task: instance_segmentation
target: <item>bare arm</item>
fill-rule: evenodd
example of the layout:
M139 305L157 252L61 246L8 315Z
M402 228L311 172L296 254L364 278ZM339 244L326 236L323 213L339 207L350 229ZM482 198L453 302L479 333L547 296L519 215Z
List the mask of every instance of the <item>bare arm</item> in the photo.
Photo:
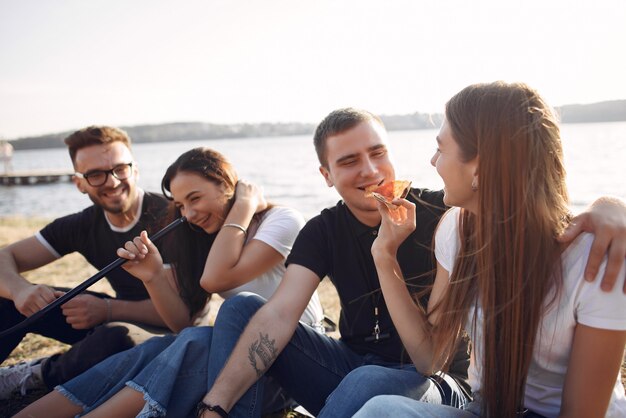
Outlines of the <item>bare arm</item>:
M403 275L397 260L397 250L415 228L415 204L405 200L397 200L398 210L389 210L386 206L379 203L382 219L380 231L372 247L372 253L381 285L381 289L394 324L406 349L418 371L426 375L433 374L432 370L434 354L431 340L428 329L430 325L425 315L416 304L406 286ZM429 300L429 310L434 306L444 293L448 282L448 272L438 263L435 284ZM430 316L430 321L436 321L437 315Z
M585 271L585 279L592 282L598 273L600 265L606 255L608 260L601 287L605 291L610 291L616 283L621 266L626 256L626 203L617 198L609 197L602 197L595 201L587 211L575 217L568 228L559 239L562 242L569 242L576 238L581 232L592 232L595 236ZM623 292L626 293L626 280L623 287Z
M174 332L176 329L172 327L162 318L161 313L156 307L156 303L151 299L147 299L139 301L133 301L117 299L111 300L111 313L113 321L121 321L136 322L150 325L161 326L169 326ZM170 322L176 320L170 318ZM188 310L186 310L187 317L188 319ZM179 330L185 327L182 325ZM167 294L172 294L172 291ZM176 299L180 300L180 298L174 298Z
M573 345L562 395L561 417L583 417L588 418L605 416L623 357L626 340L626 331L613 331L594 328L578 324L575 331Z
M35 235L12 244L0 250L0 296L13 301L18 311L27 317L38 311L56 298L53 289L48 286L32 284L23 277L19 273L37 268L50 263L57 258L35 237Z
M316 274L304 267L292 264L288 268L282 281L275 293L269 300L252 318L242 334L229 359L213 386L203 400L210 404L218 404L228 411L254 382L267 370L290 340L297 326L299 320L320 281ZM267 354L268 362L263 361L256 353L261 349ZM250 358L251 352L256 358L256 362L251 362ZM260 345L260 346L256 351L252 348ZM205 412L205 416L211 416L209 412Z
M232 227L223 227L218 234L209 253L200 282L203 288L209 292L218 292L232 289L247 283L270 269L283 260L283 256L270 246L260 241L253 240L244 246L245 234L240 229ZM223 225L236 224L247 229L255 213L264 210L267 206L260 189L255 185L240 181L237 185L235 201L225 220Z

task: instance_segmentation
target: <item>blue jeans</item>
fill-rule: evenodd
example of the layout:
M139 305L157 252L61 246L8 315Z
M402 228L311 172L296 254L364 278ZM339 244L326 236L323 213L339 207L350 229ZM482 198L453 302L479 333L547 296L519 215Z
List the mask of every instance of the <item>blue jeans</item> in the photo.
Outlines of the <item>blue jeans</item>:
M143 394L146 403L138 416L146 418L163 416L174 417L195 417L195 406L207 392L207 365L211 350L214 331L212 327L191 327L185 329L177 336L171 335L153 338L131 349L108 358L83 374L56 389L74 403L82 407L85 413L95 409L122 389L126 385ZM268 382L267 396L262 399L263 413L273 412L293 404L275 382Z
M55 388L72 402L82 407L85 412L89 412L99 406L111 397L124 388L125 383L139 374L145 368L160 354L173 343L177 336L171 335L167 335L160 337L154 337L131 349L109 357L73 379Z
M349 373L327 399L325 405L319 414L317 418L340 418L354 415L369 399L379 395L398 395L425 403L430 403L438 405L448 405L458 408L466 404L468 400L455 382L450 376L444 375L444 380L439 382L418 372L413 365L396 365L388 366L366 365L357 368Z
M166 416L171 417L183 417L194 416L196 403L206 394L206 386L207 366L214 330L210 327L191 327L182 331L176 339L175 343L168 347L134 378L129 381L127 385L144 394L146 404L138 416L142 418Z
M432 404L421 402L401 396L393 395L377 396L368 401L354 416L354 418L383 418L387 417L392 418L400 417L439 418L475 418L480 416L480 404L476 402L471 402L462 409L449 406Z
M265 375L274 379L300 404L314 415L348 417L358 410L368 399L377 394L388 393L400 394L431 402L442 403L442 397L435 384L429 379L418 373L413 366L392 364L373 354L360 355L354 352L343 342L319 333L307 325L300 323L291 339ZM208 387L211 388L250 319L266 301L255 294L243 293L224 302L216 319L208 375ZM260 379L254 384L235 405L229 414L233 417L261 417L260 400L263 396L264 380ZM465 399L458 387L453 382L450 388L456 403L464 403ZM360 377L371 372L376 374L376 379ZM342 384L342 380L350 374L349 380ZM358 384L358 390L354 390L353 384Z
M462 406L456 408L450 406L431 404L421 402L401 396L389 395L383 395L370 399L354 416L354 418L383 418L387 417L392 418L398 417L417 418L475 418L481 416L481 403L478 395L474 400ZM524 418L545 418L545 417L527 409L524 413Z

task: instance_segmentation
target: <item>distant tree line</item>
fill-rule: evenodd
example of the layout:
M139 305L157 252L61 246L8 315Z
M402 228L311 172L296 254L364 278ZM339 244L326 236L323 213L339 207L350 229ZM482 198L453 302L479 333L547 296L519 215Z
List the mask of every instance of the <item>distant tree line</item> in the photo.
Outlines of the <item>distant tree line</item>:
M562 123L580 123L603 122L626 121L626 100L614 100L585 105L576 104L563 106L557 109L561 116Z
M122 127L130 136L135 143L194 140L207 139L217 139L303 135L311 135L315 128L315 124L294 122L286 123L254 123L232 124L217 124L198 122L180 122L150 125L141 125ZM568 105L557 108L563 123L576 123L626 121L626 100L616 100L583 105ZM441 114L416 113L401 115L382 115L381 118L389 131L400 130L432 129L439 127L444 116ZM63 147L63 139L73 132L64 132L33 137L26 137L10 141L16 150L29 149Z

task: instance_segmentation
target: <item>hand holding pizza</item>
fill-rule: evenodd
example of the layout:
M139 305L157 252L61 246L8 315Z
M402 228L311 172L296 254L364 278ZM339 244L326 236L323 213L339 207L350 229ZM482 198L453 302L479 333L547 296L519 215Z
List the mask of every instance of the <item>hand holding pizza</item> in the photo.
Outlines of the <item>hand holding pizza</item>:
M395 182L387 184L366 192L379 201L378 208L381 214L381 226L379 230L377 239L375 240L372 248L372 252L380 250L393 254L395 254L400 246L415 229L416 225L415 220L415 205L404 198L409 190L410 182L406 181L396 180ZM383 198L376 197L378 194Z

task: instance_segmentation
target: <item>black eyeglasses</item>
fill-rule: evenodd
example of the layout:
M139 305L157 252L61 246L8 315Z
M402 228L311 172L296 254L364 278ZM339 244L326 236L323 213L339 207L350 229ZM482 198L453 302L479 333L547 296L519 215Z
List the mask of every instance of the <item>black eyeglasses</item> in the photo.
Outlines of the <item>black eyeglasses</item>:
M98 187L103 185L106 183L109 174L118 179L119 180L124 180L129 178L132 174L132 167L133 163L131 162L129 163L121 164L117 165L110 170L95 170L82 174L84 173L75 172L74 175L87 181L87 183L93 187Z

